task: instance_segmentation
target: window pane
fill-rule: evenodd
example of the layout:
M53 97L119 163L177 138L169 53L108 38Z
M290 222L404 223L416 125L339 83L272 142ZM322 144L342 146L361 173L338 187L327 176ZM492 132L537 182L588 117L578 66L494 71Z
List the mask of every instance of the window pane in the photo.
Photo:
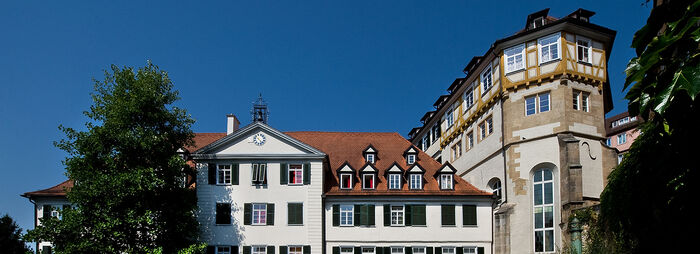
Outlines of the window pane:
M546 237L546 250L544 251L554 251L554 234L553 230L547 230L545 231Z
M541 205L543 200L542 199L542 184L535 184L534 187L534 204L537 205Z
M541 231L536 231L535 234L535 251L538 252L542 252L543 250L543 232Z
M553 226L554 221L553 216L553 208L552 206L548 206L544 208L544 226L547 228L552 228Z
M545 112L549 111L549 93L539 94L540 103L539 104L540 108L540 112Z
M535 227L536 229L540 229L543 228L543 208L541 207L535 207L534 210L534 219Z
M550 182L544 184L544 204L552 204L553 200L553 190L552 183Z
M545 181L552 180L552 174L551 170L545 169L547 170L543 170L544 178Z
M543 174L541 170L537 170L536 172L535 170L533 177L534 175L534 181L535 183L543 181L542 180L542 174Z
M525 99L526 103L526 115L531 115L536 113L535 108L535 98L536 97L532 96Z

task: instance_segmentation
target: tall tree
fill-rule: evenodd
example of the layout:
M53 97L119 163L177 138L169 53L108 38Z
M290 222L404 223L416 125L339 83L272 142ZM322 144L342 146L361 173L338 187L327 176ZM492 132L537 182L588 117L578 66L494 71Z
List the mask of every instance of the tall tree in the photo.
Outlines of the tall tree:
M27 247L25 243L21 238L21 233L22 229L18 227L12 218L8 215L4 215L4 216L0 218L0 250L2 250L2 253L13 254L22 254L31 253L31 250Z
M111 72L105 71L104 81L95 80L95 90L92 94L93 104L84 114L91 119L86 125L85 132L60 126L67 138L55 144L69 153L64 162L68 176L76 185L69 191L67 197L76 207L62 211L62 219L48 218L42 221L42 225L29 232L27 240L48 240L54 244L56 253L142 253L160 248L165 253L173 253L194 243L198 234L198 225L194 216L196 208L196 197L193 190L184 186L185 173L192 170L178 154L177 150L190 144L193 136L190 126L194 122L183 109L172 106L179 98L167 74L149 61L145 67L139 68L111 66Z
M700 1L671 0L653 8L646 25L636 33L632 45L639 55L631 60L626 70L627 76L625 87L630 89L626 97L629 101L629 112L633 115L638 114L647 121L640 126L642 133L635 141L622 162L610 175L608 184L601 196L600 226L607 236L603 245L592 245L602 253L610 252L610 248L631 253L650 253L654 252L669 253L689 249L693 244L694 233L684 233L697 228L698 222L691 208L697 199L699 176L697 160L697 146L700 142L700 133L696 130L700 123L700 102L696 99L700 89Z

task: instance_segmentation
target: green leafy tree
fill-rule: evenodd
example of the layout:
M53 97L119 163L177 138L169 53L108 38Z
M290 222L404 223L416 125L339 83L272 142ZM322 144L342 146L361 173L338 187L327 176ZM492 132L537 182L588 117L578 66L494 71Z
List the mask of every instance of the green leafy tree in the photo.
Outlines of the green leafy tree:
M27 247L25 243L21 238L21 233L22 229L18 227L12 218L8 215L4 215L4 216L0 218L0 250L2 250L2 253L13 254L22 254L31 253L31 250Z
M92 107L83 113L92 120L86 123L86 131L80 131L70 128L60 127L68 137L55 145L69 153L64 162L68 177L76 183L67 196L76 208L62 210L62 219L50 218L42 219L42 225L28 233L27 239L32 241L45 240L52 242L56 253L146 253L159 248L165 253L174 253L195 243L198 235L198 225L195 218L196 197L193 189L184 187L183 178L193 171L178 154L176 150L191 144L193 135L190 126L194 122L183 109L172 106L179 98L167 74L149 61L145 67L139 68L111 66L111 72L105 71L104 81L95 80Z
M647 121L639 126L642 133L635 141L622 162L611 174L607 185L601 196L601 213L597 223L596 234L590 241L592 253L671 253L693 249L694 238L698 223L697 217L691 208L697 200L698 182L697 146L700 142L700 133L697 128L700 124L699 103L696 99L700 89L700 1L686 1L672 0L653 8L646 25L636 33L632 45L639 55L631 60L626 70L627 76L625 88L630 87L626 97L629 101L629 114L639 115Z

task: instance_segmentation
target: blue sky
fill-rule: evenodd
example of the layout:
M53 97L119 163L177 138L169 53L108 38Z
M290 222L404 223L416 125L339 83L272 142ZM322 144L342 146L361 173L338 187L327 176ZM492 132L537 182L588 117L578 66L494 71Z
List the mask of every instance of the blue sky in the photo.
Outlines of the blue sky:
M25 192L50 187L66 179L61 161L67 155L51 144L64 137L57 125L81 128L87 119L81 113L91 105L92 78L102 79L104 70L111 65L143 66L149 59L169 73L182 98L176 105L186 108L197 122L193 125L194 132L224 132L226 113L235 113L244 125L250 123L250 105L260 92L270 105L270 125L283 131L304 130L340 131L390 131L405 135L410 129L419 125L419 120L456 77L463 77L462 69L473 56L483 54L495 40L508 36L523 28L527 14L549 7L551 16L560 17L582 7L596 12L592 22L618 31L609 65L615 108L609 115L626 111L626 102L621 91L626 63L635 53L629 47L633 35L645 22L651 7L644 5L644 0L620 1L302 1L184 1L180 2L142 1L127 3L111 1L86 1L79 3L56 1L4 1L0 3L0 80L0 166L4 178L0 190L0 214L9 213L24 229L33 227L32 204L18 195Z

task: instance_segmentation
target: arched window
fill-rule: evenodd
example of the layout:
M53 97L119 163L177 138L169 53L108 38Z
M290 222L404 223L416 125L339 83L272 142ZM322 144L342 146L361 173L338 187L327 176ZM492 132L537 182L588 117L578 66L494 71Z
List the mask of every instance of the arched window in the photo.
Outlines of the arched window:
M489 186L496 197L498 203L500 203L502 200L502 187L500 179L496 178L493 178L493 179L489 181Z
M534 248L535 252L554 252L554 207L553 202L554 198L553 189L553 178L552 171L547 168L534 170L533 180L534 214Z

